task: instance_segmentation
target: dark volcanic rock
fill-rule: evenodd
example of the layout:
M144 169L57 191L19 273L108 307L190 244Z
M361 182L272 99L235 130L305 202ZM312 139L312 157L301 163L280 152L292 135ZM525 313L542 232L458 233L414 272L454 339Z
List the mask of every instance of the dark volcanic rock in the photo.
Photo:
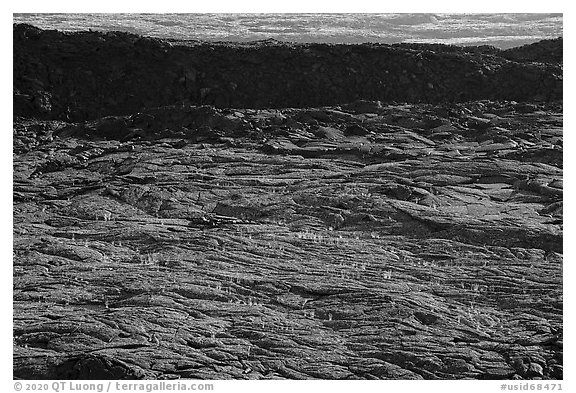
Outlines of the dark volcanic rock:
M171 43L123 33L59 33L14 25L13 230L13 375L19 379L563 379L563 145L562 64L529 54L541 46L503 52L490 47L462 48L439 45L298 45L275 42L240 44Z
M244 44L215 44L191 42L170 42L118 32L101 33L97 32L65 33L41 30L29 25L14 25L14 115L74 121L100 118L104 116L133 114L147 108L183 103L196 105L208 104L223 108L304 107L341 104L359 99L412 102L449 102L484 99L533 100L544 101L562 99L562 68L559 64L525 62L526 57L536 62L547 55L524 55L526 50L501 52L492 50L468 49L438 45L385 45L373 44L353 45L295 44L267 41ZM551 58L557 58L557 50Z
M509 49L503 52L502 56L515 61L524 61L548 63L553 63L562 65L563 61L563 38L556 38L558 39L547 40L543 40L539 42Z
M226 378L237 379L455 379L562 379L562 164L548 159L550 150L562 156L562 104L530 104L530 111L516 103L483 101L437 106L426 104L388 105L364 101L339 107L270 110L220 109L208 106L171 106L79 123L15 119L14 132L14 374L15 378L54 379Z

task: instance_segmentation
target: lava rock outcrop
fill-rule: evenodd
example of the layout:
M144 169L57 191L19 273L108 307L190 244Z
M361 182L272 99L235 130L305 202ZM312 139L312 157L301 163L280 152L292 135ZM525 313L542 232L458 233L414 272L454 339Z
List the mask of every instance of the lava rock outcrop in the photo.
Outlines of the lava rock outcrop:
M121 33L63 33L19 25L14 27L13 213L13 376L18 379L563 379L563 143L562 64L522 56L513 61L504 58L512 53L529 53L534 47L508 52L488 47L466 48L430 45L296 45L274 42L243 44L172 43Z
M554 62L525 62L526 58L543 58L541 51L535 56L526 55L531 50L505 51L485 47L463 48L441 45L406 44L396 45L364 44L360 45L294 44L270 40L245 44L166 41L118 32L90 32L70 33L42 30L29 25L14 25L14 99L15 115L74 121L93 119L108 115L119 115L137 112L145 108L177 104L212 105L217 107L256 108L309 107L340 104L361 99L388 102L458 102L483 99L527 100L548 101L562 98L562 66ZM561 39L551 59L556 60L562 44Z

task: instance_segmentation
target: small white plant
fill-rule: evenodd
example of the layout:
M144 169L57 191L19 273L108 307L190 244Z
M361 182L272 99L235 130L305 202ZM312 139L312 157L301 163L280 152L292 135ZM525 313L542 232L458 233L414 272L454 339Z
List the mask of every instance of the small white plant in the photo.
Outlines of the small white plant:
M106 222L111 220L112 216L112 214L110 211L106 210L100 210L95 213L95 219L98 220L101 218Z

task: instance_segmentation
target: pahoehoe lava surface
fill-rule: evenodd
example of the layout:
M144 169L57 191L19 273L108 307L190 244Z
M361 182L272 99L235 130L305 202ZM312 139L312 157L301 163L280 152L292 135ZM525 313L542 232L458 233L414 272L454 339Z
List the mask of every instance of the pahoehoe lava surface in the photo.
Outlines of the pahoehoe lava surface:
M563 140L561 39L505 51L489 47L463 48L438 45L301 45L273 42L249 44L213 44L158 41L121 33L64 33L14 25L14 148L13 373L18 379L314 379L563 379L562 261L563 215L562 158Z

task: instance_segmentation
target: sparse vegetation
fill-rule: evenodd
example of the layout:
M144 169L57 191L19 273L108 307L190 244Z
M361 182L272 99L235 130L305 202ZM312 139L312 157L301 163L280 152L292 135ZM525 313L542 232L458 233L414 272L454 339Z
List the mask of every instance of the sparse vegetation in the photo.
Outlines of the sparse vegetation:
M287 95L282 84L267 85L267 75L250 72L250 84L217 86L198 70L205 58L231 50L224 45L193 44L202 54L167 70L156 63L176 54L174 47L144 66L117 67L105 61L105 77L124 83L134 76L142 95L92 98L87 65L79 62L70 75L52 65L76 53L53 35L68 41L68 36L22 27L15 32L16 69L27 63L25 75L15 76L15 106L21 115L14 117L13 293L14 377L21 379L220 379L225 378L428 379L562 379L563 290L562 285L562 103L544 101L561 93L560 65L513 62L495 52L488 56L477 49L438 47L388 48L384 60L421 55L424 66L413 77L409 67L392 82L414 87L393 93L412 97L425 88L427 97L405 103L348 100L332 107L274 108L267 102L253 109L230 109L228 99L240 99L246 89L272 89L276 100ZM93 33L74 36L81 49L88 42L95 57L111 44L116 52L148 56L166 44L114 33ZM307 77L332 75L337 68L314 71L318 51L380 52L386 47L365 45L360 48L308 47ZM244 59L234 78L255 67L254 48L292 54L292 45L259 43L233 50ZM478 88L477 97L455 96L436 106L434 99L453 90L462 93L459 82ZM548 93L534 101L489 101L502 92L528 97ZM393 85L378 86L361 77L369 68L357 68L362 88L386 93ZM514 74L518 89L493 82ZM204 91L204 105L190 105L198 88ZM165 83L143 83L151 69ZM430 77L433 88L416 80L424 73ZM108 79L97 87L105 96L109 89ZM321 97L337 98L329 88L321 90ZM220 64L206 72L221 76ZM68 78L82 77L82 89ZM187 102L170 101L182 92ZM63 106L73 96L78 107ZM455 76L450 85L441 74ZM347 95L350 89L331 86ZM348 54L342 61L358 61ZM303 94L293 100L313 99Z

